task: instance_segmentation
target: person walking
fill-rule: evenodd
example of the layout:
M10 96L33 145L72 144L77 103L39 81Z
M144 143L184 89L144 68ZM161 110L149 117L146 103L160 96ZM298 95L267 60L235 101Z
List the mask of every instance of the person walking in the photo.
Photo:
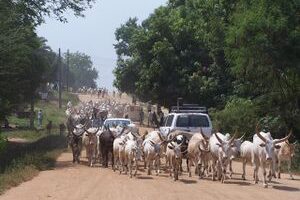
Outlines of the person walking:
M139 115L140 119L140 125L143 125L144 117L144 112L142 107L141 107Z
M38 128L41 128L42 126L43 114L41 108L38 112L38 117L37 115L38 119Z

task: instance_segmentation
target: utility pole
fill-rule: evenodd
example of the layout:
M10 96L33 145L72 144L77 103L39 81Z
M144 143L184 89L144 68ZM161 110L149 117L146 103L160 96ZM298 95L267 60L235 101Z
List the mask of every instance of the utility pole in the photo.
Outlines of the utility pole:
M59 107L61 110L62 106L62 101L61 97L62 93L62 71L61 56L61 51L59 47L59 55L58 66L59 82Z
M66 77L66 87L68 93L69 90L69 49L67 52L67 62Z

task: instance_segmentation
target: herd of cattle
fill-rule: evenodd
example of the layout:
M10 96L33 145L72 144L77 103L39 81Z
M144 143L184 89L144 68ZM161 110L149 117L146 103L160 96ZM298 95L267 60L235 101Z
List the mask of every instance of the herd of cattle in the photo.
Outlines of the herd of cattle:
M266 132L260 131L258 125L253 137L253 141L243 141L243 137L237 138L237 134L231 135L218 132L206 136L200 129L199 133L193 133L176 130L164 135L158 130L139 134L139 128L132 124L127 127L101 127L99 126L93 127L92 116L94 107L105 109L112 117L117 110L125 109L126 105L119 104L115 102L88 102L76 107L68 105L67 115L68 119L67 124L68 130L69 144L72 149L73 155L73 162L80 162L80 158L82 147L85 147L89 166L94 166L96 161L99 161L103 167L107 167L111 163L113 171L117 170L121 173L129 173L130 177L137 175L138 167L138 162L143 162L148 175L151 175L153 169L158 176L160 174L161 164L161 160L165 158L165 169L169 171L170 176L177 180L183 171L182 164L184 158L187 163L187 171L190 177L192 176L192 167L195 166L195 173L201 178L211 176L213 180L219 179L223 184L227 177L227 169L229 169L229 178L231 178L233 173L232 166L232 160L239 157L242 161L243 165L243 170L242 179L245 179L245 168L247 163L252 163L254 183L258 183L258 169L261 168L263 177L263 186L268 188L268 182L274 177L280 178L281 161L287 161L291 180L293 177L290 170L291 164L291 160L295 152L295 143L291 144L288 140L292 133L291 131L286 137L279 139L273 139L270 132ZM269 172L267 176L267 167L269 167Z

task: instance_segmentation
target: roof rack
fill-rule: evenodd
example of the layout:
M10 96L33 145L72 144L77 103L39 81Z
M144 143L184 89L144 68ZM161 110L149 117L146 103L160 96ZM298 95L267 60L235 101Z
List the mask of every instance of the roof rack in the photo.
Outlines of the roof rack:
M171 113L204 113L208 114L208 111L206 107L197 105L198 104L184 104L181 106L172 106L171 109Z

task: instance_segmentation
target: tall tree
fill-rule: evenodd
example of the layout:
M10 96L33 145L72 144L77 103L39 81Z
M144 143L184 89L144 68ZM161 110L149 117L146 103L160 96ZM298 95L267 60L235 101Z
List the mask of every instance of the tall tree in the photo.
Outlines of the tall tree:
M69 81L71 87L75 88L75 89L83 86L95 88L97 86L96 81L98 77L98 73L94 66L90 56L87 55L83 53L77 52L73 53L69 53L69 65L70 69L69 70L70 74ZM65 54L65 60L67 55L68 54Z
M261 106L260 113L262 116L266 114L275 117L279 116L285 121L286 125L296 127L300 130L299 124L300 114L299 106L300 94L300 78L299 51L300 44L299 7L300 5L298 0L285 1L281 0L276 1L266 0L255 0L251 1L241 0L238 4L235 12L232 18L232 23L227 34L227 43L228 45L226 53L228 60L230 60L232 72L237 77L236 84L237 92L240 96L249 97L255 100L257 104Z

